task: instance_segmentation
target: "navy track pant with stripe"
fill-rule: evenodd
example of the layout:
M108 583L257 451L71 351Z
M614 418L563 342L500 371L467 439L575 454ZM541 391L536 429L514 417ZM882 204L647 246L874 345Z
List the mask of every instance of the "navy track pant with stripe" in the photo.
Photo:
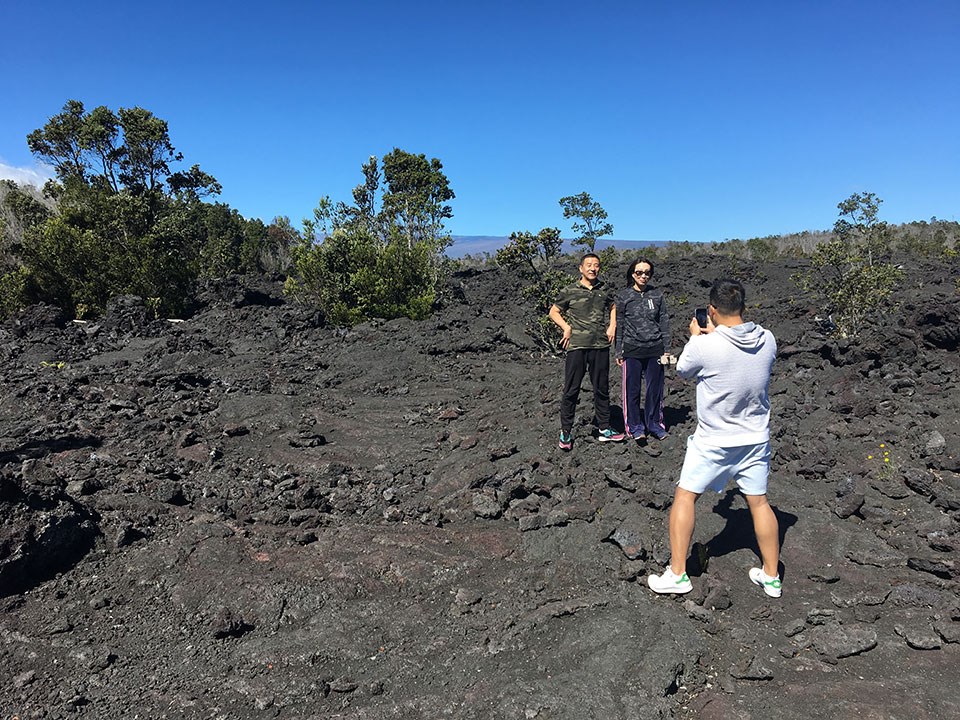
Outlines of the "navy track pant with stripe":
M625 428L630 435L636 437L644 434L663 435L666 431L663 420L664 369L656 357L642 359L632 358L624 358L621 368L622 374L622 400ZM646 393L642 393L642 385L646 385Z

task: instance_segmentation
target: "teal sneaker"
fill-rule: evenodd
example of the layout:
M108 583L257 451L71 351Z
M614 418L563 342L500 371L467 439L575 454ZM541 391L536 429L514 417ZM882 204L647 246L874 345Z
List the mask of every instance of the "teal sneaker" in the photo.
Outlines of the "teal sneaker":
M659 594L684 594L692 591L692 584L686 572L679 576L674 573L670 567L667 567L661 575L648 575L648 585L650 589Z
M620 442L624 441L626 436L622 433L619 433L610 428L599 431L597 439L601 442Z
M570 451L572 447L572 433L567 431L562 431L561 429L560 436L558 446L561 450Z
M782 585L779 576L772 577L767 575L762 568L752 568L749 572L749 576L752 582L762 587L766 595L773 598L779 598L782 594Z

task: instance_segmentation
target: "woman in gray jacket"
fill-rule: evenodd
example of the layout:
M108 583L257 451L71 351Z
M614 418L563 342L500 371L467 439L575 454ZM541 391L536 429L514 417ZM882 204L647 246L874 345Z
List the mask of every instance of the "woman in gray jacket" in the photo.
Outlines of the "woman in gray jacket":
M627 275L628 286L619 292L615 299L617 318L615 341L616 361L622 372L622 402L625 428L628 435L638 441L645 440L648 434L661 441L667 434L663 419L664 361L669 345L669 318L663 292L650 284L655 269L651 261L641 257L630 265ZM641 408L641 389L645 383L646 389L644 400Z

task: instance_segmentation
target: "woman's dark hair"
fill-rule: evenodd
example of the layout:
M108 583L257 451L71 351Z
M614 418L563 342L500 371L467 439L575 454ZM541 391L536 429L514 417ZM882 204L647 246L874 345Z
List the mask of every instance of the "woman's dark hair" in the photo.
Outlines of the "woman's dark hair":
M644 263L650 265L650 277L653 277L654 271L654 266L652 262L645 257L640 257L630 264L627 270L626 277L627 287L633 286L633 274L639 264Z

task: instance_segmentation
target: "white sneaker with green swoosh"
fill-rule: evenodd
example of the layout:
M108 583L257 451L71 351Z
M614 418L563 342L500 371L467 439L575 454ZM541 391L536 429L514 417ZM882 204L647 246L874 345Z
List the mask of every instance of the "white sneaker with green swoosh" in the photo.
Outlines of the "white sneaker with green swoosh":
M752 582L762 587L765 593L770 597L777 598L781 597L782 591L781 581L779 576L769 576L764 572L762 568L752 568L749 572L749 576Z
M661 575L648 575L648 585L650 589L659 594L683 594L692 591L692 584L686 572L679 575L675 574L669 566Z

